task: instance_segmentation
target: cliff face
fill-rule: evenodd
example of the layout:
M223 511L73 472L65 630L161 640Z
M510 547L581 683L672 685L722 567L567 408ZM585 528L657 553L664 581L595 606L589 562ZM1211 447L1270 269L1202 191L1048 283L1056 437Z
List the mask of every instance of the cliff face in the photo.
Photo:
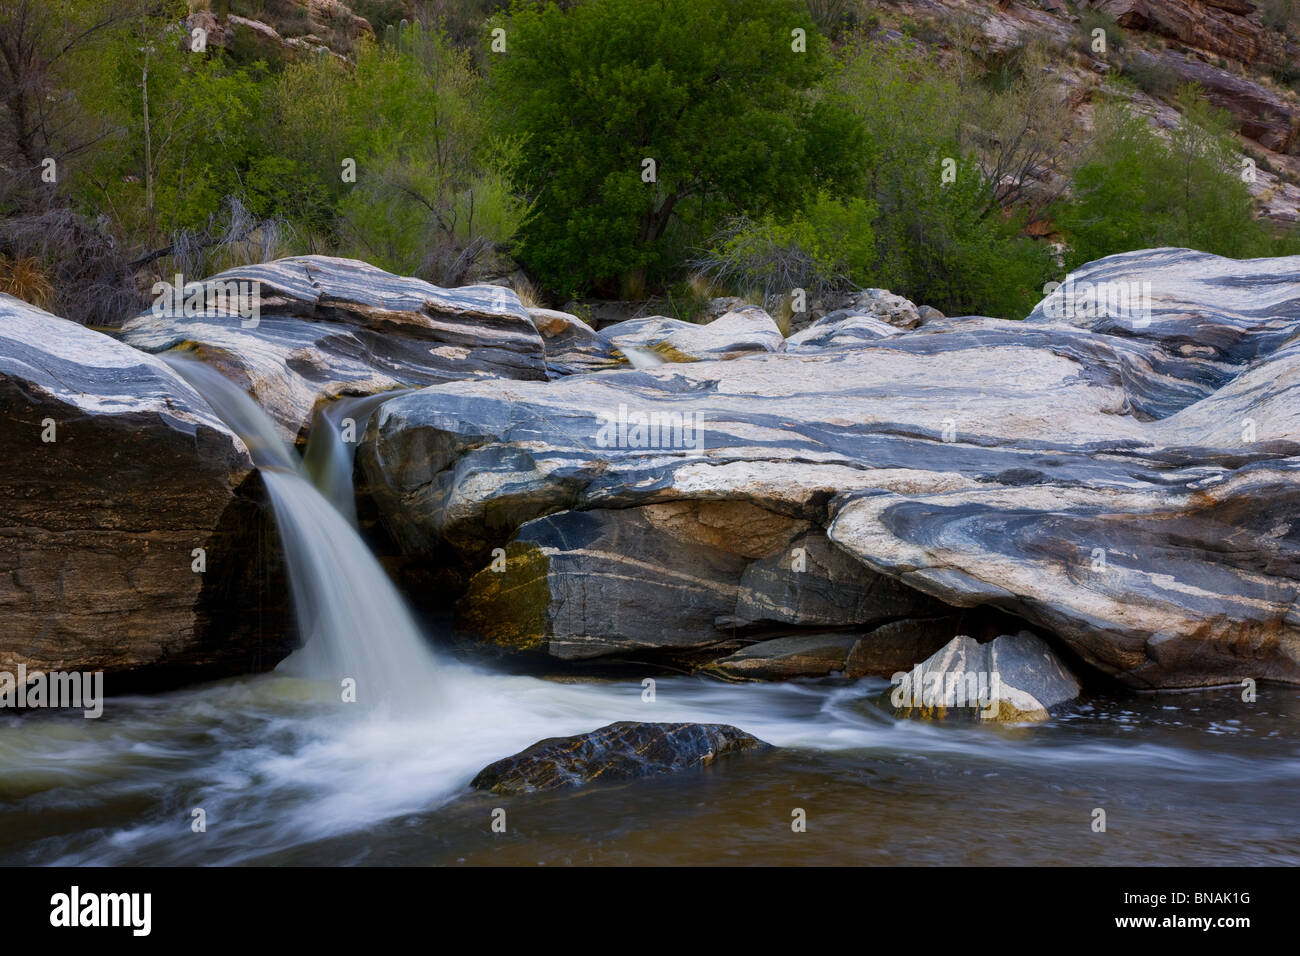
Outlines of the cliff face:
M1180 86L1196 83L1210 102L1235 118L1243 155L1255 161L1254 180L1250 185L1263 217L1285 227L1300 223L1300 4L1271 0L1267 10L1245 0L1095 0L1076 4L1058 0L895 0L871 5L871 20L884 30L905 32L941 53L967 49L983 57L1004 57L1029 43L1043 46L1069 114L1064 119L1083 134L1091 127L1092 107L1102 86L1112 77L1123 75L1136 87L1126 94L1156 129L1168 129L1179 121L1173 97ZM1105 31L1105 48L1098 49L1094 30Z

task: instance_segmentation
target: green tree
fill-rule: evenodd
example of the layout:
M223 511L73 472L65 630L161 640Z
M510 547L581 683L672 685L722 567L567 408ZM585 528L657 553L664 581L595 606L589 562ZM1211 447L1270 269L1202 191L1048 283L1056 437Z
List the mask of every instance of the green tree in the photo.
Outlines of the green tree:
M1241 176L1241 157L1230 135L1230 119L1201 100L1193 87L1180 92L1177 103L1183 115L1178 125L1166 135L1154 130L1143 116L1122 105L1107 104L1097 112L1096 136L1074 175L1074 200L1057 219L1070 241L1069 265L1074 266L1120 252L1159 246L1188 247L1232 257L1267 254L1273 239L1254 218L1250 193Z
M840 68L830 84L834 95L854 113L863 130L866 174L858 189L876 208L877 255L870 269L859 269L851 277L854 284L882 286L952 314L983 313L1012 318L1023 317L1038 298L1050 264L1048 249L1023 234L1025 212L1003 212L1005 181L1022 175L1026 168L1052 148L1027 132L1044 122L1038 112L1010 108L1034 98L1014 85L993 100L982 90L976 98L932 56L911 43L884 43L866 38L844 49Z
M519 233L516 256L557 291L612 290L618 278L624 295L642 295L647 279L662 278L679 264L670 249L669 229L679 222L705 233L722 218L743 213L756 215L797 206L852 148L852 143L823 134L826 129L845 129L811 93L828 63L825 40L815 31L805 6L793 0L604 0L565 8L553 3L520 2L502 22L507 49L489 60L492 103L503 130L525 142L510 170L514 183L532 205Z

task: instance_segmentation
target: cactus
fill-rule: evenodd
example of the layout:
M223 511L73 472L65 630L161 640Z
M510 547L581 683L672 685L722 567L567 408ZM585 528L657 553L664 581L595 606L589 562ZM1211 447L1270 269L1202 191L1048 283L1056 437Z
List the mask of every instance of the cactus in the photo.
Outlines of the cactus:
M384 44L391 47L395 45L396 37L396 32L393 24L389 24L385 27L384 36Z

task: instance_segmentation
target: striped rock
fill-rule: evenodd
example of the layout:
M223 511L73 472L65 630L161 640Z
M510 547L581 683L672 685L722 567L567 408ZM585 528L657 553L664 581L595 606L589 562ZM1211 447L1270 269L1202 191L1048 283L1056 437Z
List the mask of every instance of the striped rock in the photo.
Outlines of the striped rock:
M206 314L190 315L170 301L125 323L120 334L126 343L149 352L189 349L241 385L268 411L290 441L304 441L316 407L341 395L366 395L398 388L464 379L512 378L542 380L547 377L542 339L513 290L488 284L446 290L414 278L396 276L357 260L305 255L232 269L202 281ZM229 283L244 283L256 293L257 317L221 302L214 293Z
M583 320L569 313L549 309L529 307L526 311L543 340L548 377L555 378L565 375L609 369L629 364L619 351L604 337Z
M0 669L104 671L107 693L269 669L291 650L284 608L286 583L278 562L274 528L263 516L264 491L244 445L166 364L107 336L0 294L0 433L7 451L0 463ZM205 567L196 573L196 549L201 549Z
M600 332L617 348L631 347L653 351L667 362L682 362L713 359L727 359L756 352L778 352L783 350L785 341L780 330L767 312L756 306L744 306L702 325L660 316L626 320L607 327Z
M459 383L435 386L394 399L373 417L358 458L365 489L407 556L450 555L472 573L529 522L562 512L616 512L675 502L744 502L771 532L793 519L825 530L830 542L870 569L949 605L995 609L1070 647L1085 662L1136 687L1198 686L1253 677L1300 683L1300 620L1293 608L1300 580L1300 281L1300 258L1237 262L1180 250L1156 250L1106 259L1074 274L1091 280L1152 282L1150 320L1127 326L1132 317L1048 316L1043 305L1026 321L935 319L912 331L874 341L579 376L552 382ZM554 546L554 573L536 595L550 607L566 593L571 616L598 567L565 562L588 543ZM657 606L641 609L669 632L679 611L672 588ZM766 612L783 637L817 623ZM678 566L672 553L658 553L647 576ZM636 558L636 536L617 545L623 559ZM594 609L566 628L610 619ZM617 586L596 591L603 602L622 598ZM552 635L533 629L537 647Z
M896 715L929 719L1030 722L1047 720L1052 712L1077 698L1081 690L1079 683L1044 642L1028 631L1002 636L982 645L968 636L958 636L911 671L894 675L894 686L890 694L890 703Z

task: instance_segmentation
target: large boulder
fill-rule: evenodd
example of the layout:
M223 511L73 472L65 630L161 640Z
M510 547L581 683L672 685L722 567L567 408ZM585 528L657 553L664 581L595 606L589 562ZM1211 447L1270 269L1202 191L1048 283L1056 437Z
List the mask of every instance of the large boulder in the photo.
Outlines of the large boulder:
M490 284L445 290L415 278L396 276L361 261L319 256L301 256L232 269L181 290L123 326L121 336L130 345L154 353L172 349L190 350L244 388L272 416L289 441L304 441L318 405L344 395L368 395L394 389L462 379L511 378L545 380L547 370L543 340L514 291ZM256 311L242 298L237 308L218 292L250 290Z
M166 364L104 335L0 294L0 430L7 452L0 463L0 669L105 671L108 693L268 669L292 649L285 617L286 588L274 528L264 508L264 491L244 445Z
M969 636L959 636L909 671L895 674L890 703L896 715L932 719L959 719L1002 722L1046 721L1053 711L1079 697L1081 685L1044 641L1028 631L1002 636L982 645Z
M769 745L733 726L714 724L617 722L588 733L570 737L545 739L510 757L495 762L476 774L470 787L500 794L517 794L581 786L595 782L613 783L709 766L719 757L742 752L769 749Z
M769 634L795 628L863 627L901 618L931 615L942 609L938 602L871 572L837 548L808 521L767 512L745 501L675 501L619 510L567 511L527 522L513 538L502 557L474 576L458 606L458 629L505 650L539 652L565 661L644 652L681 659L724 653L747 633Z
M1067 643L1086 663L1135 686L1197 686L1255 677L1300 683L1300 620L1292 609L1300 581L1300 523L1287 518L1300 502L1300 405L1294 385L1300 378L1300 257L1240 262L1179 249L1113 256L1076 273L1071 297L1082 280L1151 282L1149 310L1118 315L1040 306L1027 322L937 318L910 332L848 347L816 348L566 378L552 383L463 383L435 386L387 402L373 418L359 453L359 467L383 521L408 555L453 555L470 568L487 568L492 548L525 547L547 559L528 566L547 621L599 578L602 556L584 554L595 541L627 542L599 554L635 555L641 538L627 536L651 504L743 502L774 541L794 519L873 571L954 607L993 607ZM739 554L699 522L655 543L653 567L602 584L602 598L629 601L666 631L684 634L731 600L724 588L707 608L652 580L679 566L698 578L700 545ZM825 625L800 609L800 599L767 583L721 627L781 626L777 638ZM527 523L563 512L589 517L557 517L546 542L511 541ZM765 556L740 554L753 581L792 538Z

